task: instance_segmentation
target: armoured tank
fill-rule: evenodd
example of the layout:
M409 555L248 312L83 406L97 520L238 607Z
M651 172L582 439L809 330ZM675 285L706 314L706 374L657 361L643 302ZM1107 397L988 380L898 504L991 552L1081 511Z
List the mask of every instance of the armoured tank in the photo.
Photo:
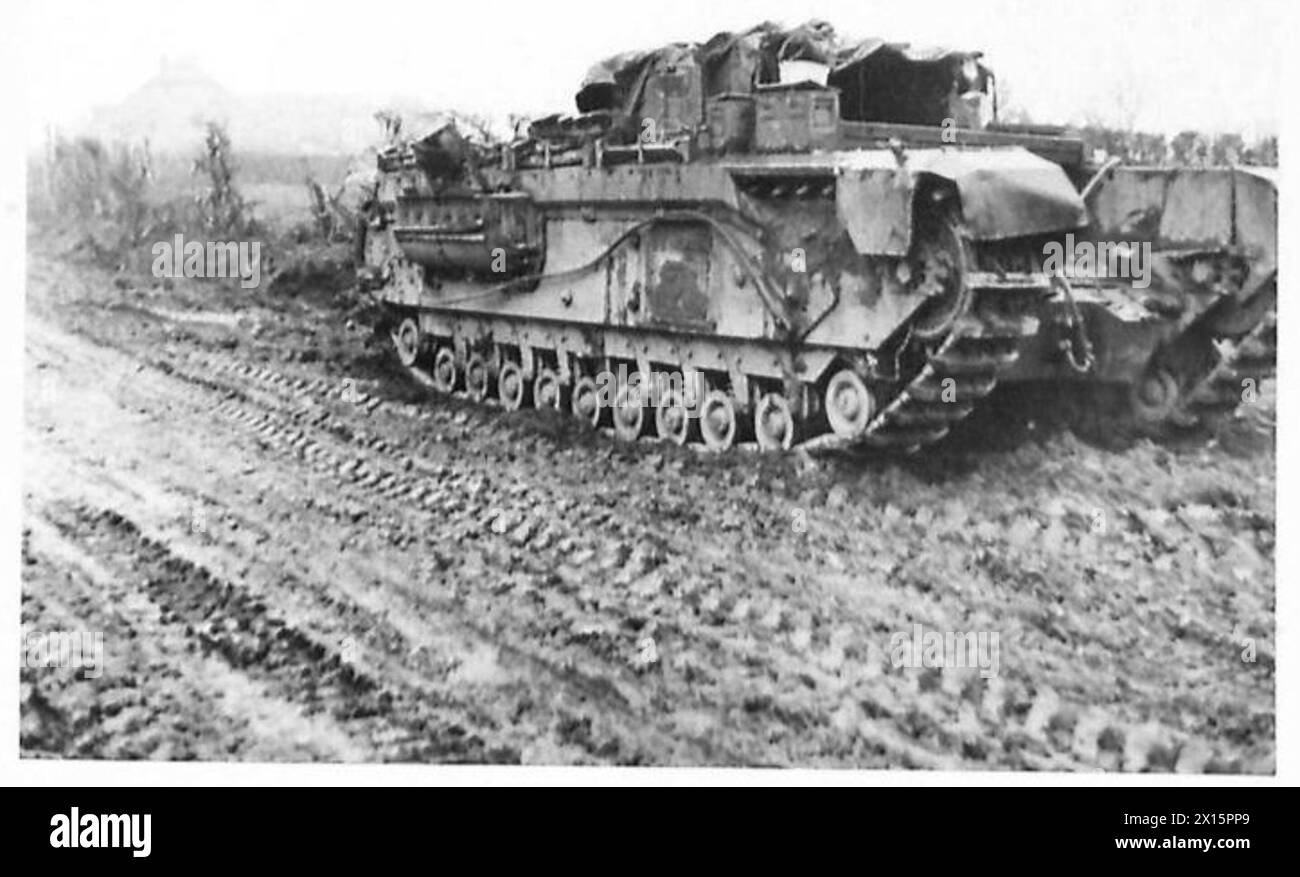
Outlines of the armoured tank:
M824 22L788 29L772 25L615 57L594 67L576 94L576 112L534 120L509 143L487 144L449 124L405 137L397 131L379 157L379 180L362 236L362 280L390 313L398 358L435 389L514 409L529 406L560 408L629 440L646 436L722 449L747 440L769 450L804 444L913 451L941 439L999 386L1044 385L1078 399L1119 395L1127 413L1146 423L1183 422L1230 403L1241 370L1267 367L1275 306L1276 188L1257 171L1143 169L1091 164L1082 142L1055 129L998 124L993 74L979 52L921 48L876 39L845 42ZM1085 243L1106 257L1054 267L1049 257ZM1130 271L1141 257L1151 269L1147 284Z
M1254 167L1212 168L1120 167L1109 161L1091 173L1081 192L1088 208L1089 227L1065 242L1094 255L1096 265L1074 285L1073 297L1048 302L1050 313L1032 351L1022 351L1020 372L1009 379L1053 377L1084 382L1084 392L1061 392L1060 397L1075 400L1093 425L1123 415L1144 431L1156 433L1195 426L1222 416L1258 395L1260 382L1275 371L1277 259L1277 182L1274 170ZM1049 366L1052 346L1069 350L1068 335L1082 351L1082 364L1067 356L1053 373ZM1134 278L1131 283L1116 282L1116 274ZM1145 258L1143 271L1133 271L1133 264Z

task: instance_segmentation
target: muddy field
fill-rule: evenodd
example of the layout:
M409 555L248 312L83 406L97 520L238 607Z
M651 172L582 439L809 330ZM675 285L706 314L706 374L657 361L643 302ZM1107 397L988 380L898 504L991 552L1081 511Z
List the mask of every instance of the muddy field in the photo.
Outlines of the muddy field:
M21 752L27 757L630 764L1274 772L1274 459L1271 392L1214 438L1100 448L1065 432L1020 427L959 435L921 460L886 462L733 453L719 457L656 443L625 446L552 413L486 410L435 395L404 377L371 329L372 311L329 272L282 277L255 294L196 281L163 288L67 261L36 244L27 271L23 629L103 632L104 672L24 666L21 672ZM894 667L890 642L915 629L998 633L998 671Z

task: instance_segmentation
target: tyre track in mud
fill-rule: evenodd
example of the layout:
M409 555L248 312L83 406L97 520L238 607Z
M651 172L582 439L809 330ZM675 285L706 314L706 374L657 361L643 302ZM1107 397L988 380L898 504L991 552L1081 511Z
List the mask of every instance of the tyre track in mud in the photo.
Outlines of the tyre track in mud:
M516 760L511 751L490 749L482 740L417 697L360 672L321 643L283 619L243 589L172 553L166 546L140 532L134 524L116 511L61 507L52 511L51 524L65 540L92 546L103 571L97 581L143 577L139 588L165 625L176 629L201 658L214 657L262 688L262 697L299 706L305 718L324 712L349 737L368 741L366 749L339 743L317 755L352 760L372 751L386 751L399 760L428 760L475 763ZM239 741L238 729L225 732L228 741ZM190 716L188 724L197 724L200 717ZM132 704L118 700L119 709ZM114 638L123 634L120 628L113 631Z
M406 621L383 621L395 643L472 628L479 648L499 649L551 669L539 679L580 692L553 709L524 694L505 701L547 714L519 736L554 734L564 746L534 753L536 758L672 762L1020 767L1175 767L1182 744L1142 725L1148 717L1106 693L1101 678L1066 679L1060 660L1081 644L1107 662L1149 623L1186 630L1209 649L1230 641L1215 617L1123 616L1123 605L1105 592L1125 583L1100 577L1096 593L1070 597L1078 605L1094 605L1110 619L1052 614L1064 570L1006 571L995 539L964 573L934 559L943 537L918 539L918 527L975 527L974 512L925 509L908 469L890 466L853 472L791 459L709 458L669 447L622 447L542 415L487 412L447 398L418 406L394 399L391 388L296 365L270 367L161 322L135 338L110 322L81 332L205 391L202 416L255 440L277 470L312 472L307 510L354 541L350 553L414 555L410 585L389 574L379 590L363 587L365 565L355 558L328 587L307 574L308 588L342 592L377 619L385 606ZM862 646L916 621L947 628L992 625L1007 611L1021 618L1033 664L1006 669L1004 680L985 681L971 674L883 671ZM255 526L241 521L239 550L254 554L265 540L294 541L308 526L270 518ZM390 659L376 673L382 678L438 673L455 664ZM1136 661L1122 673L1151 702L1160 701L1162 680ZM998 458L962 481L1015 480L1022 460ZM495 692L464 695L501 722ZM1061 491L1076 490L1096 473L1062 471ZM1215 730L1205 725L1169 716L1181 736ZM1148 506L1139 485L1118 484L1115 495ZM1116 529L1129 553L1145 523ZM217 512L232 500L214 489L202 499ZM1069 508L1062 519L1073 530L1087 506ZM791 510L807 513L803 533L790 528ZM333 641L349 627L340 621L325 639ZM212 530L232 538L220 516ZM1201 764L1220 758L1212 745ZM271 491L289 490L268 475Z

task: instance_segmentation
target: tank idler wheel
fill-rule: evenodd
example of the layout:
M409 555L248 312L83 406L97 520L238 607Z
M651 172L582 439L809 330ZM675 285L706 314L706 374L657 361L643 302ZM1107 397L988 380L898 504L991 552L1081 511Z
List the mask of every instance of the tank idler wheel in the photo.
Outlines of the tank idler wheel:
M681 393L676 390L670 390L659 400L659 404L655 407L655 425L658 436L678 445L685 445L691 438L691 413L686 407Z
M616 436L623 441L634 441L642 435L648 422L642 389L625 383L619 387L616 394L612 412L613 425Z
M1132 413L1139 426L1146 427L1158 426L1167 420L1177 411L1180 395L1179 383L1171 372L1163 368L1154 368L1148 370L1131 388L1129 396Z
M594 426L599 426L602 419L603 407L600 402L600 391L594 379L590 377L581 377L574 384L571 403L573 413L578 417Z
M441 347L435 356L432 374L432 380L436 390L445 394L450 394L455 391L459 376L459 370L453 350L448 347Z
M712 390L707 393L702 402L700 412L700 432L705 445L714 451L722 451L732 447L736 439L738 419L736 407L733 399L726 393L720 390Z
M789 402L783 395L776 393L767 393L761 397L755 407L754 418L754 432L759 447L766 451L787 450L792 446L795 433L795 420Z
M542 368L538 372L533 384L533 398L536 408L547 408L562 410L563 406L564 387L555 371L549 368Z
M486 360L479 354L472 354L467 361L465 372L465 383L468 396L475 402L482 402L488 397L491 384L491 375Z
M399 325L393 337L395 346L399 360L404 367L414 367L420 352L421 336L417 321L413 318L405 318Z
M524 407L529 386L523 375L521 366L513 362L506 362L502 366L497 378L497 393L502 405L506 410L515 411Z
M857 438L863 435L875 412L875 403L871 393L861 378L853 371L844 369L834 375L829 381L825 395L825 409L828 422L836 435L847 438Z

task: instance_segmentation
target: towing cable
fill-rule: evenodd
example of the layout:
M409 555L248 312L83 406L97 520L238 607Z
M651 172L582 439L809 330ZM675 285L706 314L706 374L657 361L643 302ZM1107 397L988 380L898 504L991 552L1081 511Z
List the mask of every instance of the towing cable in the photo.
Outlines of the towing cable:
M1069 281L1058 271L1051 279L1051 285L1062 292L1068 311L1067 328L1069 334L1058 341L1058 348L1063 354L1070 367L1077 373L1086 374L1091 371L1095 363L1095 353L1091 342L1087 334L1084 318L1073 295Z

